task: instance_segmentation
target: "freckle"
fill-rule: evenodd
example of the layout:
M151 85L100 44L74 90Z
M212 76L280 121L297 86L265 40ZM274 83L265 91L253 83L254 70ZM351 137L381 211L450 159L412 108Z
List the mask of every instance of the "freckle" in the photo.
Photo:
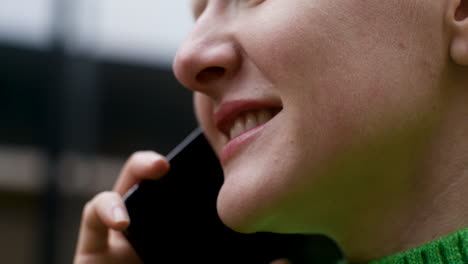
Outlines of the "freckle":
M400 42L399 45L400 48L402 49L406 49L406 45L404 43Z

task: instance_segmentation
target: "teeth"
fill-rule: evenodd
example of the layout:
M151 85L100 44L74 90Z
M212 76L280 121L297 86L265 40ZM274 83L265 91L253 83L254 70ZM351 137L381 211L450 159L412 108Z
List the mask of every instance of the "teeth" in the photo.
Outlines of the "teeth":
M242 117L238 117L235 122L233 127L231 129L230 133L230 137L231 139L239 135L245 131L245 122L243 117L241 116Z
M246 131L254 128L258 125L257 118L255 114L251 112L250 112L246 115L245 119L246 119L245 125L245 129Z
M256 111L248 112L247 114L239 116L235 121L233 126L230 131L230 139L236 137L244 132L259 126L267 122L274 117L271 111L265 110L258 110L260 111Z
M261 124L268 122L273 116L271 112L266 110L262 110L258 113L257 118L258 122Z

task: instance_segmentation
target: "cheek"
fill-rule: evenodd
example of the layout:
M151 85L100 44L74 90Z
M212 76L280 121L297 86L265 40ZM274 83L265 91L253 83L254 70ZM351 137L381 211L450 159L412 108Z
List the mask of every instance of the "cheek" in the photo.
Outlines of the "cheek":
M315 53L315 46L309 44L313 43L312 34L317 38L323 31L319 25L315 24L314 20L318 20L321 18L315 16L302 14L298 12L302 7L298 6L298 1L292 0L287 8L275 5L278 1L265 2L262 6L247 13L243 16L239 18L240 23L237 30L240 43L244 49L248 58L253 61L267 78L275 83L282 76L286 76L290 79L295 78L291 75L300 74L302 73L296 70L302 65L304 60L308 61L310 56Z
M298 1L292 0L286 8L278 8L273 0L252 15L257 22L246 20L250 27L243 26L244 31L242 41L248 55L269 79L279 91L287 107L302 107L297 111L312 110L307 113L313 120L327 119L322 114L327 113L330 125L345 127L365 127L368 120L378 120L391 113L418 111L419 107L428 103L429 97L433 98L434 87L440 67L432 64L427 54L431 54L433 61L443 61L443 48L435 42L428 30L434 28L437 22L432 17L437 17L436 9L393 0L383 5L380 1Z

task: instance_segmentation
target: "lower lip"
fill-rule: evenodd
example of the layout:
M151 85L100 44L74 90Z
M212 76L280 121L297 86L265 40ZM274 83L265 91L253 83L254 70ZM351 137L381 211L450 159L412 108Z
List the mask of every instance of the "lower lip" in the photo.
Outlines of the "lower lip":
M225 165L241 148L249 143L258 136L261 131L265 127L266 123L246 131L234 138L229 141L222 149L220 155L220 160L221 164Z

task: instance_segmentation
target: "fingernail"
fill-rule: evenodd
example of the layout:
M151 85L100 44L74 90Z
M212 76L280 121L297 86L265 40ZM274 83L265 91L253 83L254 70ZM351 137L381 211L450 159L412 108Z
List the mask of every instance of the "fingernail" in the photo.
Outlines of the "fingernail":
M113 220L116 222L125 222L129 221L128 215L126 213L121 207L115 207L113 210Z

